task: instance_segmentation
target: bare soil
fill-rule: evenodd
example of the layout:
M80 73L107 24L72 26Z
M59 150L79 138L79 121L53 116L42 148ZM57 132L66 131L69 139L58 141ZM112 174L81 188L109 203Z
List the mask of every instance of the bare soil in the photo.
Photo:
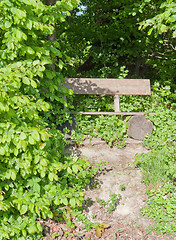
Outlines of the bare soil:
M172 236L168 234L162 235L158 235L153 230L150 234L147 226L155 224L151 219L143 217L140 213L140 209L146 206L145 200L147 200L146 187L144 183L142 183L142 174L139 169L132 167L136 154L146 153L148 150L144 148L141 141L130 139L126 139L126 147L122 149L115 147L112 148L100 139L96 138L90 142L89 139L85 139L82 146L76 148L74 145L70 146L70 151L73 151L82 157L85 156L93 165L102 161L108 161L101 174L96 179L100 187L88 190L85 199L87 199L90 204L86 207L84 213L89 220L100 223L106 223L110 226L97 234L96 229L91 229L91 231L82 230L82 223L76 223L76 229L68 229L65 224L48 220L43 223L48 230L45 239L50 239L53 234L59 234L59 236L54 239L71 240L77 240L81 239L86 240L95 240L99 239L104 240L115 240L119 239L130 240L149 240L176 239L176 235ZM112 194L121 194L121 199L116 206L115 210L110 213L107 210L107 206L103 206L97 202L97 198L106 201L110 200ZM69 232L66 237L65 231ZM122 188L123 185L125 189Z

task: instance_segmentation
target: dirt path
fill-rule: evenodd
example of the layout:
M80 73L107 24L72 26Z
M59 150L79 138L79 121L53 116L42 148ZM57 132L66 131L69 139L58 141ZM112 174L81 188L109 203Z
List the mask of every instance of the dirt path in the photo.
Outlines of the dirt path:
M129 139L126 140L126 147L122 149L115 147L111 148L103 141L99 139L94 139L90 142L87 138L81 147L75 149L76 153L87 158L92 164L98 163L102 160L108 162L103 171L96 179L99 183L99 187L92 190L88 190L86 197L88 204L85 211L87 218L93 222L106 223L111 226L106 229L99 229L97 233L95 229L93 229L89 232L82 230L78 223L76 230L71 231L73 235L58 237L57 239L80 240L78 239L91 240L95 240L99 239L104 240L115 240L119 239L130 240L147 240L176 239L176 236L164 235L165 236L158 235L154 232L148 234L148 226L154 223L150 219L142 217L139 210L145 206L145 199L147 199L146 188L142 181L142 174L140 170L132 168L131 166L134 162L136 154L146 153L148 151L142 145L140 141ZM112 197L114 195L120 198L119 193L121 198L117 204L115 210L108 212L108 208L111 202L107 203ZM104 200L107 204L103 206L103 201L99 200ZM58 230L63 227L58 225Z
M142 146L142 142L131 139L126 139L126 147L122 149L115 147L111 148L103 141L99 139L92 139L91 144L88 139L83 142L83 146L78 148L81 153L81 156L86 156L87 160L93 164L101 161L108 161L106 168L101 175L97 179L100 183L100 187L97 189L87 191L87 198L91 199L93 203L88 209L88 212L85 212L86 216L93 222L105 222L111 225L111 228L107 229L102 235L101 239L105 239L109 240L114 239L149 239L153 240L160 239L175 239L172 237L166 236L158 236L154 233L148 235L148 226L154 223L149 219L147 219L140 214L140 209L146 206L145 199L147 199L146 188L142 180L142 174L140 170L135 168L135 169L131 167L137 154L146 153L148 150ZM121 194L121 199L115 210L111 213L107 213L108 206L103 207L96 201L99 199L106 201L110 200L113 194ZM98 239L95 235L92 239Z

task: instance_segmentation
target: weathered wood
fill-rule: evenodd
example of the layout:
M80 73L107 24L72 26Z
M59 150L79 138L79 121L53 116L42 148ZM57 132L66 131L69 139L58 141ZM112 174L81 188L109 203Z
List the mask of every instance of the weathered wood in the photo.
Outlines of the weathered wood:
M114 108L115 112L119 112L120 110L120 99L119 95L115 95L114 98Z
M132 116L128 122L128 128L127 132L128 136L138 140L142 140L144 139L146 135L151 135L153 130L153 124L148 118L147 120L145 116Z
M74 112L68 111L67 113L73 114L77 114L90 115L118 115L131 116L140 115L138 116L142 115L145 115L150 114L154 115L156 113L152 113L136 112L82 112L84 111Z
M65 83L60 84L61 85L73 90L74 94L88 94L107 95L149 95L151 94L150 87L150 80L148 79L110 79L90 78L69 78L65 79Z

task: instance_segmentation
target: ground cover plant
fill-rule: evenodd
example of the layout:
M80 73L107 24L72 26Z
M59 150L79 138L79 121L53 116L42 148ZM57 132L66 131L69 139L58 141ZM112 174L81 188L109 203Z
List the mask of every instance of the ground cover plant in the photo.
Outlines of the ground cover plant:
M144 181L148 187L149 191L148 192L149 196L148 205L145 209L142 210L142 214L154 219L156 223L154 227L157 232L161 233L170 232L172 233L176 231L176 221L175 217L176 213L176 181L176 143L175 139L176 125L176 113L175 109L176 105L170 100L170 96L174 95L172 101L176 95L171 93L169 88L167 87L164 89L162 89L162 96L155 96L155 101L159 101L159 104L155 106L156 111L156 115L151 117L154 124L154 130L153 135L145 139L145 146L149 148L150 152L146 154L142 154L141 156L137 158L136 163L142 169L144 176Z

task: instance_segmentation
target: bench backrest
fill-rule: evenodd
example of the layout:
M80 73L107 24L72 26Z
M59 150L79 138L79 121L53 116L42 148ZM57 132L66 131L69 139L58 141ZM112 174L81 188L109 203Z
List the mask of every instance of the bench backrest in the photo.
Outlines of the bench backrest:
M65 84L61 84L66 87L73 90L74 94L87 94L108 95L149 95L151 94L150 85L150 80L148 79L110 79L90 78L69 78L65 79Z
M65 79L65 83L60 84L61 85L73 90L74 94L85 94L106 95L114 95L114 111L116 112L77 112L75 113L86 114L92 114L90 115L96 114L113 115L111 114L118 115L143 115L146 113L133 112L129 113L121 112L120 114L120 102L119 95L151 95L150 83L150 79L110 79L90 78L69 78Z

